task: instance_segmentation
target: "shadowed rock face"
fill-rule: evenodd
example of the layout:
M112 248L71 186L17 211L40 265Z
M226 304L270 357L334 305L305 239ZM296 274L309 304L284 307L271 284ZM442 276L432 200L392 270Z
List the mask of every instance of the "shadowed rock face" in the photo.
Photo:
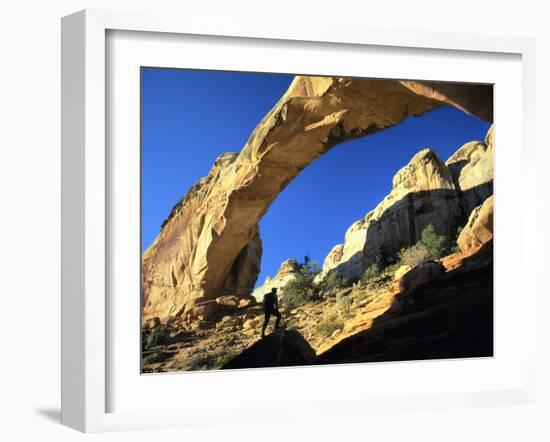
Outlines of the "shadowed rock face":
M462 252L479 247L493 238L493 223L494 199L492 195L483 202L483 204L472 210L466 225L459 235L457 242Z
M435 152L430 149L423 149L412 158L409 163L394 175L391 191L377 206L362 219L352 224L346 233L339 260L334 258L338 257L330 253L324 261L322 273L318 276L319 280L332 271L349 280L355 280L360 278L367 266L377 261L383 255L392 255L401 248L410 245L417 241L422 230L431 222L440 234L450 234L460 220L464 217L457 198L458 193L449 170Z
M271 367L320 364L337 364L355 362L373 362L472 357L488 357L493 355L493 249L492 238L463 253L456 253L445 258L444 263L431 261L410 269L405 269L405 274L395 278L396 292L363 305L363 311L344 327L349 334L336 342L329 340L319 350L318 357L299 331L280 329L251 345L223 367L224 369ZM374 313L370 320L365 319Z
M397 295L392 307L382 315L376 318L369 329L343 340L318 357L318 364L358 362L400 361L407 360L473 357L486 357L493 356L493 247L491 239L481 247L474 255L464 258L459 268L442 274Z
M309 365L315 363L316 358L316 354L314 350L298 331L294 330L285 330L281 328L250 346L236 357L221 368L224 369L275 367Z
M261 251L257 225L275 198L301 170L336 144L354 138L374 133L394 125L411 115L420 115L444 104L449 104L485 119L492 119L492 87L428 82L311 77L296 77L286 93L256 128L241 152L222 155L216 162L208 176L198 181L167 218L158 237L142 256L142 294L143 318L176 316L193 311L195 300L201 298L214 298L234 292L251 290L257 278Z

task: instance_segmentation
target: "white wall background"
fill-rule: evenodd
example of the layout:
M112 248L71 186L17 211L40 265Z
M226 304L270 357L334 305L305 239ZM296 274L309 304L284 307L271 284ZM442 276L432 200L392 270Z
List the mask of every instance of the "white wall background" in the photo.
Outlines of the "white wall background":
M458 2L394 0L390 2L284 0L247 2L243 0L194 2L158 0L52 0L11 0L0 7L0 200L2 209L0 220L0 439L5 440L81 440L88 436L98 440L152 440L166 438L182 440L264 441L285 440L412 440L433 441L524 440L529 441L550 440L550 430L546 422L550 414L550 330L546 318L550 304L546 298L550 295L542 277L544 262L543 252L549 249L548 235L542 231L550 213L541 203L548 198L547 170L548 152L543 152L539 164L539 256L533 259L532 271L540 274L539 342L540 352L540 399L536 406L382 415L354 421L293 422L276 425L257 425L123 433L86 436L59 425L60 351L60 17L84 8L104 8L128 10L168 10L176 14L207 14L225 17L244 16L257 21L313 21L326 28L333 22L379 27L532 36L537 37L539 100L537 104L540 149L547 149L544 129L550 117L544 98L549 98L550 58L550 33L545 2L533 0L510 2L463 0Z

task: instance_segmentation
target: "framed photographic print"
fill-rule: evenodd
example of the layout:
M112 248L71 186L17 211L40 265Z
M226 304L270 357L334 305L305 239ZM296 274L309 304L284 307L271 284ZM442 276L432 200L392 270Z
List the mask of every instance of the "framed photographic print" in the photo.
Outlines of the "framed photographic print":
M323 416L327 408L341 415L365 414L377 410L479 406L531 402L534 392L532 349L525 345L535 326L516 314L519 303L526 312L536 304L528 300L535 292L522 264L534 236L529 165L536 158L530 132L534 92L533 43L530 39L361 29L268 28L241 23L222 24L204 20L183 21L138 14L86 11L63 18L63 329L62 421L82 431L149 428Z

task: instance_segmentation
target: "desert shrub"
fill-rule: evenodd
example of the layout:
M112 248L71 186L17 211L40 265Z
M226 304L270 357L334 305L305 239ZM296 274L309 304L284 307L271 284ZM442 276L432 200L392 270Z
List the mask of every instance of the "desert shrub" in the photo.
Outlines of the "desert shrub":
M308 299L308 295L306 290L301 282L296 280L292 280L285 285L283 291L282 302L287 308L294 309L306 303Z
M436 260L452 252L453 248L451 245L454 240L443 235L438 235L434 225L430 223L423 230L420 238L415 245L401 250L398 255L399 257L399 264L404 264L413 267L426 261L431 260ZM457 236L460 231L461 230L457 230Z
M157 363L161 363L173 356L176 352L167 352L161 351L163 352L155 352L150 354L143 357L143 363L144 365L148 365Z
M168 327L164 326L157 326L146 335L144 341L143 346L146 350L159 345L165 345L171 343Z
M324 337L329 337L337 330L342 329L344 325L343 321L335 316L330 317L326 318L319 323L316 328L317 333Z
M224 366L232 360L238 355L238 353L233 351L230 351L226 353L219 356L216 360L215 364L215 368L220 368Z
M380 266L376 263L374 263L367 268L363 274L361 280L361 284L366 285L373 280L379 276L380 276L381 272Z
M335 294L339 290L348 286L349 285L346 280L337 274L337 273L333 271L328 273L320 285L320 287L324 295L330 296Z
M346 318L350 316L353 303L353 297L347 292L341 292L336 295L336 304L339 311L344 318Z
M204 353L203 353L194 357L188 370L197 370L212 369L216 361L214 356Z
M389 265L382 270L382 273L385 275L389 275L393 276L394 273L401 267L402 263L400 260L397 260L396 262L390 265Z
M417 244L407 248L402 249L399 253L400 262L405 265L412 267L414 267L428 260L428 250L421 244Z

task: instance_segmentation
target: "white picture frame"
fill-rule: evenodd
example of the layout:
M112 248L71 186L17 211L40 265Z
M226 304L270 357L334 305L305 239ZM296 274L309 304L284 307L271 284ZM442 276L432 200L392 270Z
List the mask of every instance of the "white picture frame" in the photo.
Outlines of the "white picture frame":
M112 386L107 375L110 357L108 340L109 310L106 289L108 285L106 267L110 231L107 227L109 200L107 180L107 133L106 34L111 31L133 31L180 35L218 36L291 42L337 43L343 48L347 45L365 45L383 48L421 48L444 51L466 51L476 53L514 54L521 57L522 91L521 128L521 152L523 164L523 186L529 189L529 171L536 160L536 150L532 136L535 104L535 48L533 39L411 31L392 32L366 28L350 28L338 26L328 29L306 26L296 28L277 25L266 27L244 22L214 22L206 18L190 17L183 21L179 18L138 13L86 10L63 18L62 25L62 424L86 432L208 424L210 420L198 407L195 414L175 409L170 413L150 411L109 412L108 395ZM526 347L522 364L524 368L521 385L489 390L480 389L458 393L439 392L423 395L378 397L376 401L329 397L324 401L314 400L309 415L323 416L323 404L338 400L338 414L361 414L382 409L389 412L405 409L425 409L532 403L536 394L535 370L535 349ZM525 257L534 252L535 192L522 191L525 210L522 219L522 273L527 271ZM522 283L524 333L535 335L535 324L525 318L536 316L536 281L524 279ZM242 417L242 421L282 419L293 416L294 409L290 404L287 410L256 412ZM235 422L235 416L230 415L226 422ZM534 344L535 338L526 341Z

